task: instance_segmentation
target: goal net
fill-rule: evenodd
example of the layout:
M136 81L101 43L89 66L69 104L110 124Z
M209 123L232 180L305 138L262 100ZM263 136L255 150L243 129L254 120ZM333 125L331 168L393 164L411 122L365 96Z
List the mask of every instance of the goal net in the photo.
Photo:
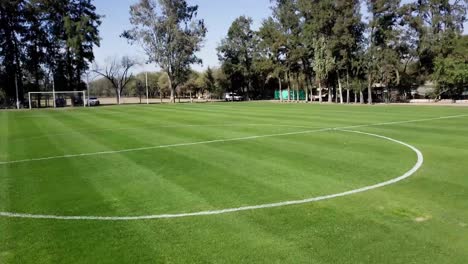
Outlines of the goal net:
M28 92L29 105L29 109L38 108L53 108L76 107L86 107L87 105L86 91L57 91L53 92Z

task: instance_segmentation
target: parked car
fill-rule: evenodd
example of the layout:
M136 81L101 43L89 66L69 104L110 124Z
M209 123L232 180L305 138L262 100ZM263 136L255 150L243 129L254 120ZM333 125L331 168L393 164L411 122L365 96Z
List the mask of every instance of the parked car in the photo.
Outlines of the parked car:
M225 96L224 97L225 101L242 101L243 99L243 97L235 93L225 93Z
M99 106L100 104L100 102L98 98L94 97L90 97L88 100L88 105L91 106Z

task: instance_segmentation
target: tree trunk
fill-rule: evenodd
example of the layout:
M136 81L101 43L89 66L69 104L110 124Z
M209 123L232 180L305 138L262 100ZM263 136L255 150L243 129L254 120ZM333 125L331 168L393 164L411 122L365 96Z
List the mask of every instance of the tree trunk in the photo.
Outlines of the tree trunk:
M120 105L120 88L119 86L115 89L116 95L116 100L118 105Z
M349 73L347 70L346 75L346 84L347 100L347 104L351 103L350 102L350 97L349 82Z
M368 104L373 104L372 95L372 79L370 74L369 73L368 82Z
M174 90L171 86L170 89L170 101L171 103L175 103L175 99Z
M328 88L328 103L332 103L332 92L333 92L331 88Z
M358 96L356 91L354 91L354 103L357 104L358 100Z
M364 104L364 95L361 89L360 91L360 104Z
M161 88L159 93L160 95L160 102L163 103L162 89L161 91Z
M322 90L321 83L319 80L319 103L322 103L323 99L322 101Z
M171 103L175 103L175 92L171 78L169 74L168 73L168 78L170 93L170 101Z
M343 101L343 93L341 79L339 73L338 75L338 85L339 87L338 92L340 100L340 104L341 104L345 103ZM337 99L338 101L338 98Z
M282 85L281 78L278 77L279 85L279 92L280 102L283 102L282 91Z
M297 103L300 103L300 99L299 86L297 82L296 85L296 99Z

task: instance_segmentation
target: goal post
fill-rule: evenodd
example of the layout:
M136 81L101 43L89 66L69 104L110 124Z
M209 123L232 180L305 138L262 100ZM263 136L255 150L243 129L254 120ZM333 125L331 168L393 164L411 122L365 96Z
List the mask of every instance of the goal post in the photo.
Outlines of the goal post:
M29 92L28 95L29 109L33 109L33 98L31 98L35 95L39 96L44 94L47 98L46 108L48 105L49 98L52 94L53 108L61 107L65 107L67 105L67 101L62 97L70 96L68 97L73 98L78 95L79 96L81 95L82 102L80 102L80 106L82 104L83 108L87 106L87 101L90 99L86 97L86 92L85 90L83 91L53 91ZM57 100L63 100L59 102L63 101L63 105L57 105ZM41 107L41 103L40 101L38 107ZM73 102L70 103L73 105Z

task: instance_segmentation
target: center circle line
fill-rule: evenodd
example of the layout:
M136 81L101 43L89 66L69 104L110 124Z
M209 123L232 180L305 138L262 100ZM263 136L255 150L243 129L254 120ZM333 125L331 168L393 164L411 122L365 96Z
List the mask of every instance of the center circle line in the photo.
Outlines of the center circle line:
M402 175L393 179L372 185L359 188L348 191L327 195L308 198L300 200L294 200L272 203L231 208L186 213L170 214L143 215L141 216L64 216L56 215L34 214L7 212L0 212L0 217L15 218L40 219L59 220L77 220L100 221L131 221L142 220L163 219L178 218L202 216L217 215L237 212L280 207L310 203L342 197L357 194L395 184L408 178L415 174L422 166L424 162L424 157L421 151L415 147L407 143L386 136L359 131L344 129L328 129L322 131L328 131L332 130L365 135L385 140L402 145L412 150L417 155L417 161L413 167ZM259 138L258 136L256 137L248 137L248 139Z

